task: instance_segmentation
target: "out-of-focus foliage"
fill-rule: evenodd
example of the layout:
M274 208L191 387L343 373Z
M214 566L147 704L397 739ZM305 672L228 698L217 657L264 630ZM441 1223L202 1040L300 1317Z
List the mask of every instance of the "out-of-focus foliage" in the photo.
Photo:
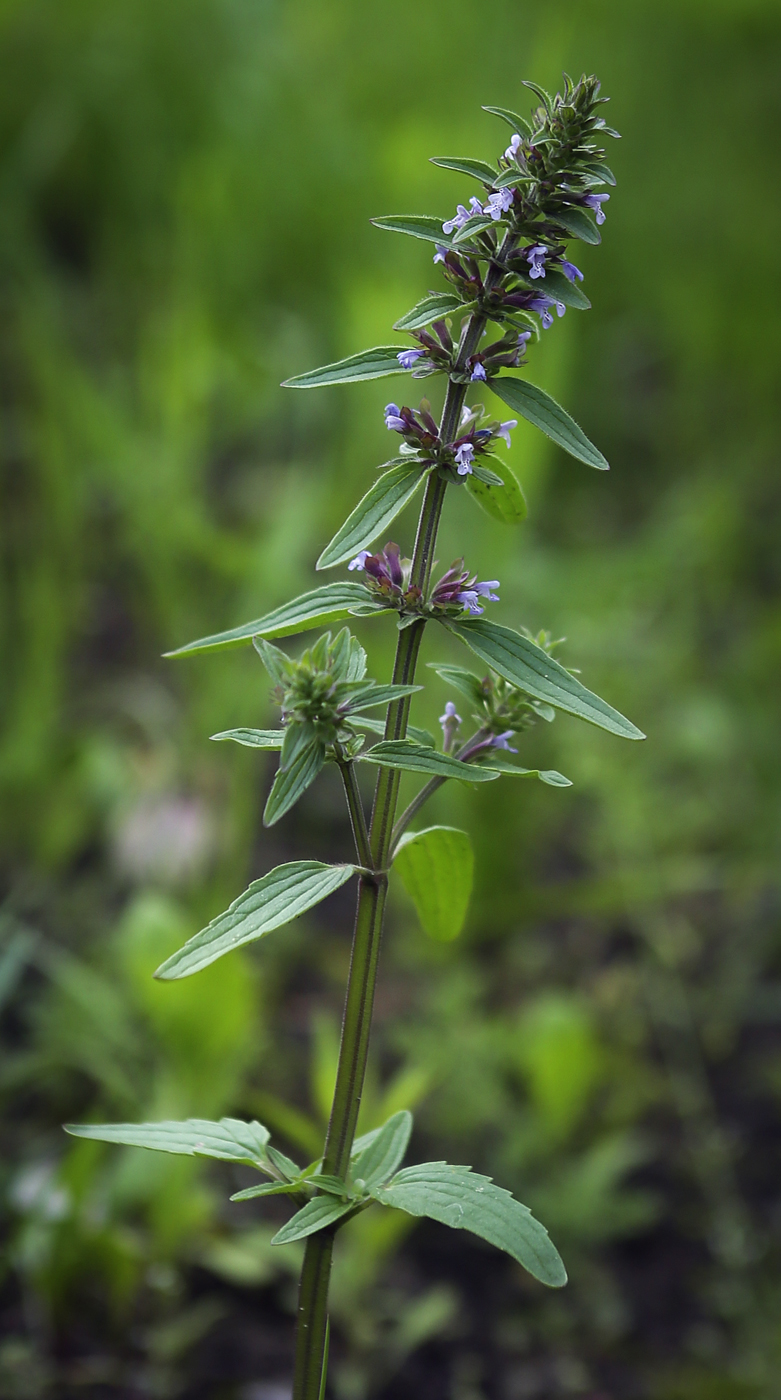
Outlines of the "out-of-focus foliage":
M267 685L256 658L241 653L162 663L161 651L263 613L312 581L312 563L385 453L382 386L286 395L280 379L378 342L433 281L425 245L372 230L371 214L452 211L464 178L427 164L429 154L495 156L505 132L479 103L525 108L521 77L556 85L561 68L599 72L622 138L602 248L578 250L594 312L570 313L547 334L533 377L567 403L612 463L608 478L560 456L530 427L515 432L511 460L529 498L529 521L503 537L455 492L439 552L503 580L501 617L569 637L561 657L648 733L646 745L622 746L563 717L523 738L521 762L567 772L575 787L447 793L430 818L471 831L477 891L460 940L428 941L400 888L386 944L366 1127L402 1106L415 1107L423 1151L493 1172L544 1218L570 1267L570 1288L550 1299L481 1247L379 1211L345 1230L334 1285L334 1382L339 1399L417 1394L465 1400L583 1394L690 1400L750 1400L775 1394L781 1349L778 1278L781 949L778 933L779 323L772 310L779 194L774 178L781 16L771 0L557 3L273 3L269 0L6 0L0 11L0 346L2 490L0 829L2 836L3 1225L5 1240L0 1389L13 1398L103 1392L271 1397L287 1375L296 1252L268 1248L284 1208L225 1205L242 1174L66 1140L58 1123L74 1118L258 1115L302 1155L316 1153L330 1091L350 917L349 895L215 969L216 980L156 985L148 976L161 959L278 859L344 857L350 832L329 776L260 844L260 815L270 779L262 755L207 744L211 732L268 721ZM362 628L375 676L390 656L392 628L380 620ZM433 726L448 692L434 679L413 718ZM426 659L447 660L441 637L426 640Z

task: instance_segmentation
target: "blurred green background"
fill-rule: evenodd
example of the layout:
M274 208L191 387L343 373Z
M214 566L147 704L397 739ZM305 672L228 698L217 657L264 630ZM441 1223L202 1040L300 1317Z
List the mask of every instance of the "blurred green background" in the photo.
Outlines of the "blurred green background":
M426 245L372 229L371 214L452 212L466 181L428 164L429 155L496 156L508 132L480 103L529 108L522 77L556 86L562 70L598 72L623 139L609 153L617 178L600 249L577 250L595 310L557 322L533 356L532 377L565 403L612 462L608 478L564 457L531 428L515 433L511 459L530 500L529 522L505 531L454 492L439 550L503 581L498 619L567 636L562 658L649 734L630 746L565 717L523 738L522 761L568 773L572 790L510 785L440 797L436 815L473 832L478 882L466 930L452 945L428 941L397 889L385 947L364 1126L403 1105L416 1109L415 1157L448 1157L494 1174L544 1219L569 1266L570 1287L549 1295L481 1243L386 1212L362 1217L341 1235L334 1284L333 1394L337 1400L539 1400L570 1395L600 1400L749 1400L780 1395L781 935L779 928L779 323L771 292L777 281L780 6L773 0L396 1L316 0L4 0L0 9L0 333L2 541L0 808L3 896L0 924L3 1266L0 1281L0 1393L12 1400L80 1396L286 1400L297 1253L268 1247L283 1210L226 1205L240 1172L65 1139L63 1119L258 1115L292 1154L316 1154L328 1105L349 943L350 894L186 983L152 983L159 960L280 858L344 856L350 833L330 777L269 835L258 818L272 774L264 757L207 743L216 730L271 719L264 673L245 652L163 663L162 650L256 616L314 583L313 561L387 453L381 384L297 396L278 389L281 378L389 339L389 325L437 280ZM361 629L378 675L387 674L394 629L381 621ZM434 678L414 717L433 725L449 693ZM393 529L408 550L413 520ZM445 659L437 636L423 659Z

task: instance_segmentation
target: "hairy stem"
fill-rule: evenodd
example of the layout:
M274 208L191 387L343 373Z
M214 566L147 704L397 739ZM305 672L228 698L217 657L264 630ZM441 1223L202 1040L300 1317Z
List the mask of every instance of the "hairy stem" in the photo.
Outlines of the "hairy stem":
M366 867L371 867L371 852L363 805L356 777L354 764L337 751L337 762L342 776L358 859Z
M347 1174L365 1077L387 888L387 866L391 850L400 779L398 770L379 769L370 827L367 835L370 859L363 863L374 873L360 876L336 1083L324 1154L322 1172L343 1177ZM327 1330L327 1300L335 1230L325 1230L308 1237L299 1294L293 1400L319 1400ZM436 540L447 483L434 472L429 476L419 518L410 581L428 593ZM399 633L392 680L394 684L412 684L426 621L422 618ZM449 380L439 431L443 442L454 439L466 394L466 385ZM388 706L385 731L386 741L405 738L411 701L409 694ZM475 314L466 325L459 347L458 362L460 367L475 350L485 327L485 317ZM499 269L491 268L486 283L501 276ZM350 791L347 795L354 832L356 827Z

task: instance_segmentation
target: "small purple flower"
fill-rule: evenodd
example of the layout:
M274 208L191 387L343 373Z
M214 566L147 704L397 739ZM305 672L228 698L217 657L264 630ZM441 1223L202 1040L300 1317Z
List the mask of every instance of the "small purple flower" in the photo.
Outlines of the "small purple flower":
M560 265L562 271L572 284L577 280L584 281L584 275L580 269L572 263L563 259Z
M476 582L473 586L474 590L477 595L485 598L491 601L500 601L498 594L492 592L491 590L501 586L499 580L490 580L492 581Z
M561 317L565 314L566 308L565 304L557 300L542 295L534 297L528 304L529 309L539 314L542 322L543 330L552 327L553 319L550 308L555 305L558 316Z
M387 429L403 433L408 427L403 418L400 417L400 409L398 405L391 403L384 408L385 424Z
M415 349L411 348L400 351L397 356L398 361L403 370L411 370L419 359L425 355L424 349Z
M464 225L470 217L482 212L482 207L479 200L474 196L470 198L470 208L468 211L461 203L457 207L457 213L452 219L445 222L442 226L444 233L449 235Z
M529 275L531 279L543 278L546 276L545 265L545 259L548 255L548 249L543 245L535 245L526 250L527 259L530 265L530 270Z
M470 590L462 590L455 595L457 601L463 604L464 608L472 615L481 615L485 610L478 604L478 595L475 589Z
M508 730L501 734L492 736L491 741L491 747L505 750L513 753L517 753L519 749L511 747L508 742L509 738L513 736L514 731Z
M360 551L358 555L348 563L348 571L354 571L359 569L363 570L367 559L371 557L371 551L365 549Z
M503 438L509 448L511 446L510 431L518 426L518 420L506 420L499 425L495 432L495 436Z
M497 221L510 209L513 203L513 191L508 188L504 188L490 195L490 197L481 211Z
M462 722L460 715L457 714L454 701L447 701L445 707L445 712L439 719L440 725L445 729L451 727Z
M517 133L512 136L510 144L504 153L507 160L514 159L517 155L518 148L520 147L522 138Z
M444 245L435 244L435 254L433 258L433 263L445 263L446 257L448 250Z
M589 208L595 211L596 222L599 226L604 223L606 218L605 212L601 207L602 203L610 199L609 193L599 193L597 194L588 194L584 196L583 203Z
M486 372L484 366L479 362L475 363L475 364L470 377L472 382L477 381L486 381Z
M457 466L457 474L463 476L472 473L472 464L474 456L474 446L470 443L466 442L461 444L457 449L455 453L455 459Z

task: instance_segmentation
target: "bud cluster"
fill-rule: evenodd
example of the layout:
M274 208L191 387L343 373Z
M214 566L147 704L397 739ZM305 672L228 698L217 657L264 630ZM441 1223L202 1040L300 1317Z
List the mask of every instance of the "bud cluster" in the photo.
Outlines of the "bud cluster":
M354 732L345 727L353 702L372 684L365 681L366 652L345 627L334 639L328 631L298 659L291 658L271 643L259 638L254 642L264 664L275 682L271 695L281 708L283 726L287 729L295 725L305 726L322 745L349 744Z
M465 568L463 558L455 561L433 587L428 599L424 601L421 589L410 583L412 560L400 557L399 545L390 542L374 555L364 549L347 566L352 571L361 569L365 573L367 585L375 596L400 611L411 615L456 616L466 613L478 615L485 611L478 600L499 601L499 596L491 590L501 587L498 580L481 582Z
M515 419L501 421L488 418L481 404L463 408L457 438L446 443L440 439L438 427L431 414L428 400L422 400L417 413L407 406L400 407L394 403L387 404L384 411L386 428L400 434L404 440L403 455L415 454L422 466L437 466L447 481L456 482L472 475L489 484L501 484L501 478L480 464L479 458L493 456L493 448L499 438L511 446L510 431L518 426ZM473 372L472 379L480 377Z

